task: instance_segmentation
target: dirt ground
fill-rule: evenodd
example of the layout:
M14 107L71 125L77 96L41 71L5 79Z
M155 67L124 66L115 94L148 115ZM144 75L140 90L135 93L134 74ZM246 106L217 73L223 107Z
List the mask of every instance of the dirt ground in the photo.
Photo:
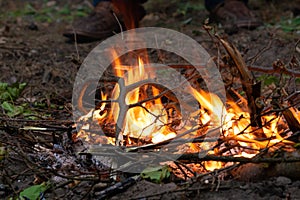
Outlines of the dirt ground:
M8 147L15 146L9 150L5 159L0 158L0 199L16 198L19 193L30 186L52 179L56 176L56 185L45 192L44 199L100 199L100 191L108 185L113 185L112 181L99 174L99 178L105 181L88 180L88 174L85 180L68 179L68 174L73 173L79 176L81 171L96 172L100 167L86 164L86 160L76 157L64 160L63 155L57 156L60 147L53 148L54 140L64 148L63 152L68 152L67 139L71 133L72 117L72 109L71 104L73 85L78 68L88 54L100 41L90 43L76 44L68 42L62 35L65 27L70 25L73 19L86 15L92 8L89 1L55 1L20 0L12 1L0 0L0 82L5 82L10 84L21 83L27 84L23 92L15 101L16 105L25 105L26 109L31 111L29 118L21 114L10 118L6 115L6 111L1 107L0 122L0 146ZM252 0L249 4L255 14L263 20L264 25L254 30L240 30L236 33L232 34L217 23L210 24L216 33L229 40L239 49L248 65L261 67L271 68L274 62L280 60L286 66L292 67L289 64L293 58L300 60L300 1L256 1ZM240 181L226 177L221 178L212 174L205 178L191 181L168 181L162 184L157 184L144 180L139 180L123 193L117 192L104 199L216 199L220 200L233 199L300 199L300 179L282 176L270 177L262 180ZM205 9L202 1L154 1L150 0L144 5L148 13L141 22L141 26L155 26L174 29L188 35L197 41L214 57L218 57L218 49L215 40L201 27L210 14ZM56 132L37 132L18 129L30 125L47 126L51 128L64 127ZM291 94L300 88L299 79L291 78L285 84L287 93ZM58 177L54 170L47 169L50 163L54 165L60 163L68 172L65 177ZM38 155L34 154L37 147L45 152ZM262 79L266 75L257 74L257 79ZM299 64L297 68L292 69L300 73Z

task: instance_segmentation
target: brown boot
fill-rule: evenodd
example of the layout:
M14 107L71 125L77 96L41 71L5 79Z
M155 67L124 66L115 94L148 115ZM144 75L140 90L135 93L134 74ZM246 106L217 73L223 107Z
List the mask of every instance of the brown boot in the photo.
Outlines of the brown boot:
M212 12L213 17L220 21L224 25L225 29L228 28L242 28L253 29L263 24L262 23L262 22L255 17L254 15L245 4L243 1L235 0L225 0L225 2L217 6Z
M91 14L86 17L79 20L74 23L72 28L67 29L63 34L64 36L68 38L72 41L83 42L88 42L105 39L110 36L121 31L121 26L125 29L123 22L123 18L121 13L115 8L111 2L107 1L103 1L98 3L94 10ZM143 7L139 5L141 15L137 16L136 20L140 21L145 14ZM118 19L117 21L116 16Z

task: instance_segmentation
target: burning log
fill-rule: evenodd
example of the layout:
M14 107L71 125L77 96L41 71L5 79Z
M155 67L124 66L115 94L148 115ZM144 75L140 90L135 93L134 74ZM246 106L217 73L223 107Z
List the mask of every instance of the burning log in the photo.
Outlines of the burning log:
M294 114L291 109L286 109L282 112L285 118L290 129L293 133L299 132L300 130L300 122L299 122ZM297 142L296 140L295 142Z

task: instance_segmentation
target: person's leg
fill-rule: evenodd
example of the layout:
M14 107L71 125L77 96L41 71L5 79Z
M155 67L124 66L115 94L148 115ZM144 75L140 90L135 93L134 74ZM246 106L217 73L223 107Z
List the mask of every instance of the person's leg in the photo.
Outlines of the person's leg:
M256 27L262 24L253 14L249 9L247 6L248 1L246 0L205 0L205 5L207 9L211 14L213 18L218 20L221 21L224 26L234 28L234 27L239 28L247 28L251 29Z
M94 7L97 6L98 3L102 1L111 1L109 0L93 0L93 5Z
M210 11L210 12L220 4L224 3L224 0L205 0L205 6L208 11Z
M205 0L205 6L207 10L211 12L213 10L218 6L224 4L225 0ZM248 2L248 0L242 0L246 5Z

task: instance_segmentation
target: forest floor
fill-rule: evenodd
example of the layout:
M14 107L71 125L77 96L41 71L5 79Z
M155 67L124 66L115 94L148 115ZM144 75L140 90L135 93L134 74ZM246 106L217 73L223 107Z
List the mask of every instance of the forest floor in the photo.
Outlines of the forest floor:
M82 62L93 48L97 46L101 41L79 44L70 43L62 35L65 27L70 25L74 19L85 16L91 11L92 7L89 1L72 0L60 1L56 0L50 1L21 0L9 1L0 0L0 92L4 92L9 87L18 89L9 100L1 97L0 118L0 175L0 199L7 199L11 197L16 198L20 193L31 186L40 184L56 177L55 186L43 191L45 199L98 199L100 191L108 185L113 185L109 180L104 183L95 181L70 179L66 177L60 177L53 171L46 169L50 162L54 165L56 159L64 159L57 155L53 146L53 140L65 140L70 132L68 128L72 126L72 93L74 80ZM247 65L272 68L274 62L281 61L287 68L293 59L300 60L300 1L267 1L250 1L249 5L257 16L263 20L264 25L253 30L240 29L235 34L228 34L220 24L214 23L210 24L215 33L228 40L239 49ZM139 180L125 191L110 195L106 199L222 199L300 199L300 180L293 177L276 176L265 178L261 177L260 180L242 181L228 178L211 182L203 180L183 181L168 181L158 184L145 180ZM174 29L187 35L194 39L204 47L213 58L219 56L219 48L216 44L216 38L212 38L203 27L203 23L209 16L201 0L185 1L155 1L149 0L145 5L147 14L139 25L145 27L150 26ZM45 126L50 124L52 128L56 128L60 122L63 128L56 133L48 132L38 135L39 131L30 131L19 128L30 125ZM299 90L300 83L299 78L284 76L284 83L285 91L289 94ZM266 85L274 84L281 79L279 75L259 73L255 77ZM40 154L38 159L33 153L37 148L50 154ZM300 70L299 65L292 69L299 74ZM82 162L74 159L74 168ZM26 83L25 89L21 89L21 83Z

